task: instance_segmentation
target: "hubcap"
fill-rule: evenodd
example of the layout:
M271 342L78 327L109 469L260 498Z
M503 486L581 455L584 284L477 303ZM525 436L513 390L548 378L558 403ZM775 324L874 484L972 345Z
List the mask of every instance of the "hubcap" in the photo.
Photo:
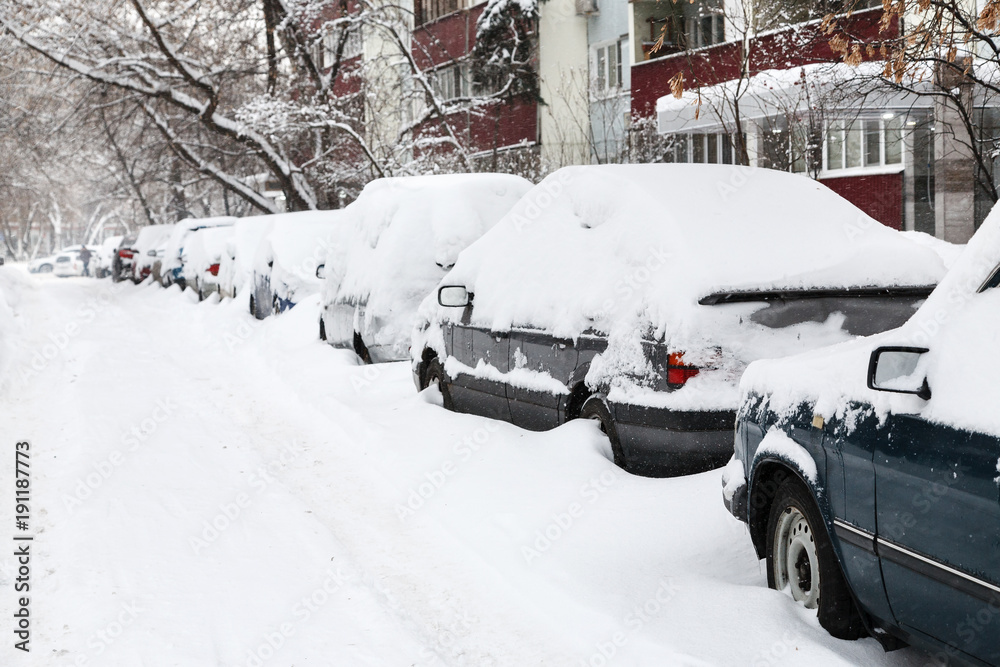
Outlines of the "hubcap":
M774 536L773 557L774 578L777 590L788 590L794 599L810 609L817 608L819 600L819 570L818 557L813 531L806 517L796 507L789 507L782 513Z

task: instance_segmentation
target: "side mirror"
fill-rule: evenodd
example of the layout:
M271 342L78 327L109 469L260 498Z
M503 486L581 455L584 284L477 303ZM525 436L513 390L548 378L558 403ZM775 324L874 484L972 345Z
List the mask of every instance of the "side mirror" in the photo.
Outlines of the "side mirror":
M931 399L931 393L921 361L929 349L912 347L896 347L890 346L878 348L872 352L868 370L867 386L872 390L916 395L925 400Z
M442 286L438 292L438 302L440 306L449 307L463 308L471 305L471 296L464 286Z
M147 256L154 257L156 256L156 249L147 251Z
M318 279L324 279L326 274L325 273L325 265L326 264L322 263L317 266L315 274Z

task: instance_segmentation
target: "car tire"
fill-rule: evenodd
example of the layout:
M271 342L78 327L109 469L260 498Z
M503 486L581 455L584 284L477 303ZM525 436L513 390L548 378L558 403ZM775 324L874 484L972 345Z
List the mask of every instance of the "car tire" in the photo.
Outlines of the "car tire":
M363 339L359 333L355 331L353 339L353 344L355 352L364 364L371 364L373 363L371 355Z
M443 407L448 410L453 410L453 405L450 394L448 379L443 367L438 358L434 357L427 362L424 374L424 380L423 385L425 389L433 385L437 385L442 396Z
M319 340L323 341L327 341L327 336L325 328L325 323L322 314L319 319Z
M276 315L280 314L281 310L280 301L276 294L274 295L272 301L272 315Z
M252 316L256 317L255 299L252 294L249 299L249 312Z
M48 264L44 264L39 266L37 270L38 273L52 273L53 269L52 265Z
M615 422L605 397L598 393L587 398L582 405L579 416L580 419L590 419L598 422L601 430L609 439L613 455L613 462L621 468L626 469L626 461L617 432Z
M778 489L768 517L766 562L769 587L776 590L786 589L796 601L811 609L817 609L820 625L836 638L850 640L857 639L865 635L864 625L842 571L827 532L824 520L812 495L801 481L789 477ZM797 572L789 577L792 568Z

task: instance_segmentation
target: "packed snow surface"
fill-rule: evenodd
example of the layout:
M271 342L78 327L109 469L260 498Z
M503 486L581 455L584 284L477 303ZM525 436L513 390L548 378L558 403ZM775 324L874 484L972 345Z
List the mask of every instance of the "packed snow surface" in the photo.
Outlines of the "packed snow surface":
M921 665L928 657L909 649L886 654L872 638L850 643L833 639L785 594L769 590L745 529L721 505L720 471L673 479L644 479L623 473L607 460L606 446L594 423L576 422L548 433L533 433L487 419L444 411L434 390L416 395L406 363L357 367L352 356L315 340L318 296L275 318L257 322L246 313L246 299L198 302L190 291L83 279L25 275L20 267L0 267L0 360L6 359L0 413L8 455L0 456L0 490L12 490L15 440L31 443L32 639L30 655L3 647L4 667L62 667L67 665L232 666L641 665ZM0 618L12 619L17 565L11 548L0 552ZM14 530L12 493L0 505L0 522Z
M780 414L790 414L802 403L811 403L820 415L845 419L852 427L857 404L870 405L880 417L892 412L917 414L933 422L1000 436L1000 412L995 408L996 380L1000 375L1000 288L981 289L1000 267L1000 209L995 209L977 232L938 287L905 326L892 331L821 350L779 360L761 361L750 365L742 379L741 390L744 394L755 393L765 397L770 409ZM921 363L933 396L928 402L914 396L873 391L867 388L867 370L871 354L878 346L903 346L929 349Z

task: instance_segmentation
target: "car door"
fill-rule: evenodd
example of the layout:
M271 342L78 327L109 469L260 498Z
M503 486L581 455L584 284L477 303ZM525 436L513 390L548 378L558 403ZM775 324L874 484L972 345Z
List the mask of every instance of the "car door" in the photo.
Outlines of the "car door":
M909 370L899 370L899 377L913 378L905 392L917 394L889 401L889 412L882 420L875 441L874 457L878 552L892 615L904 630L949 644L955 650L991 664L1000 664L1000 435L994 427L1000 383L999 331L991 325L1000 311L1000 291L983 287L977 294L952 296L952 310L940 316L940 327L923 348L887 348L874 352L870 369L869 387L887 380L877 380L880 355L896 354L921 359ZM926 370L923 388L914 392L921 362ZM902 385L886 385L886 391L902 391Z
M446 364L445 369L451 379L450 396L455 410L510 421L507 391L506 374L509 370L509 333L492 331L487 328L471 325L473 305L468 305L465 310L460 321L451 325L451 356L459 364L458 368Z
M555 338L544 331L523 328L512 330L510 337L510 358L511 380L508 390L508 396L512 423L530 430L546 430L558 426L560 417L560 404L569 393L566 383L573 374L577 366L578 352L572 340Z
M890 414L875 452L878 547L887 593L895 620L905 629L930 636L988 663L1000 664L1000 469L1000 439L926 421L918 414Z

